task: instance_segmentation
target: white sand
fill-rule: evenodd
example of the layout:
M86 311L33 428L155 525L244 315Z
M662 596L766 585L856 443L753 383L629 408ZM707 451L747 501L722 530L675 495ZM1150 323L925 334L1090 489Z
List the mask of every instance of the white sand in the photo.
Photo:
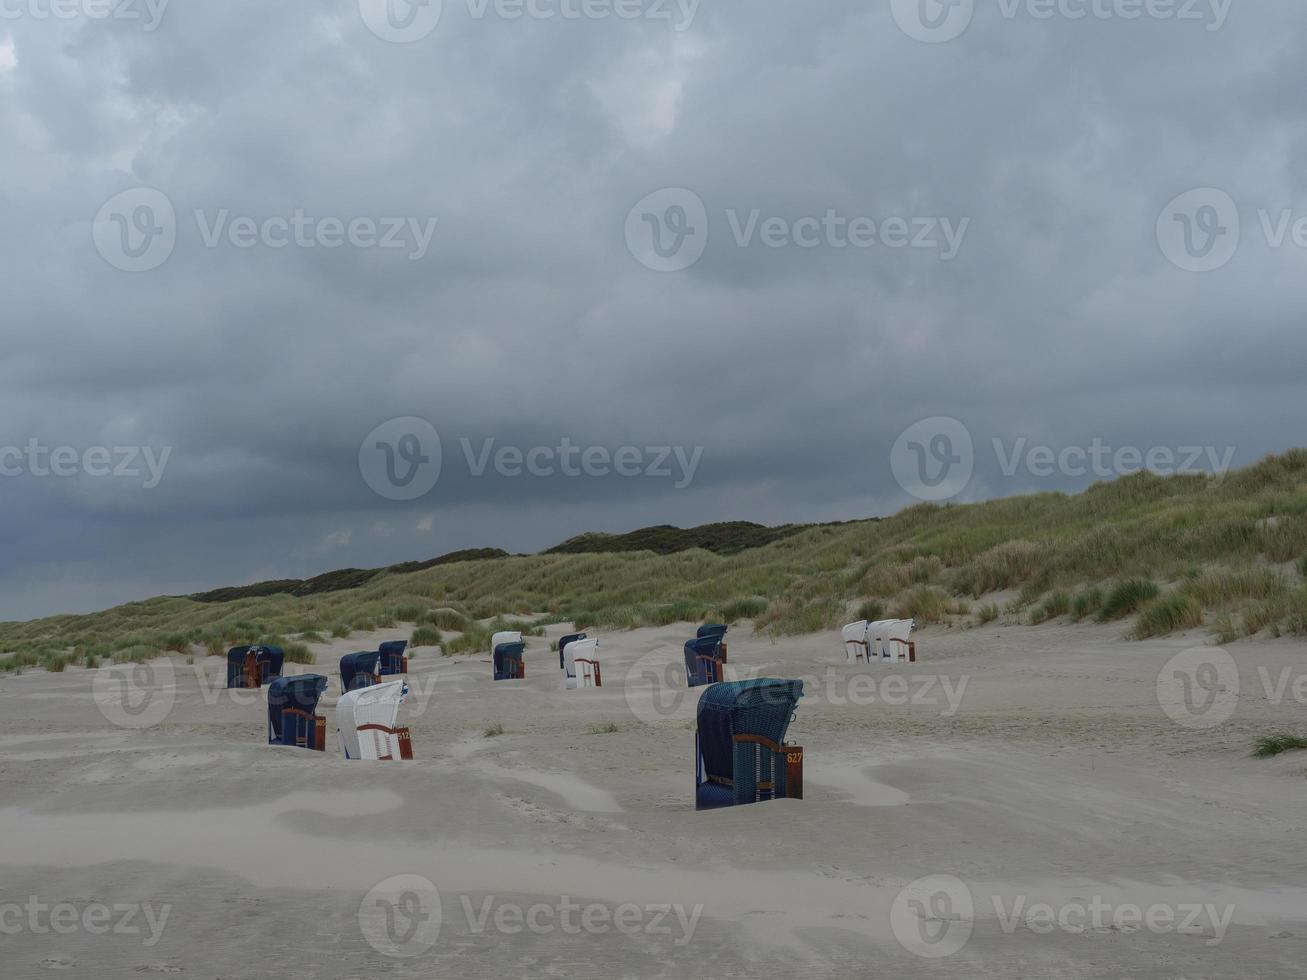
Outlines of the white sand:
M1087 626L924 631L917 665L846 665L836 634L772 641L739 626L730 633L731 666L741 676L805 677L808 687L789 736L805 747L806 798L703 814L692 809L695 694L681 688L681 626L602 635L603 689L567 693L546 640L528 640L526 681L492 683L487 655L445 659L419 650L400 721L413 727L414 763L347 763L335 753L333 691L326 699L328 753L266 747L264 695L221 690L222 661L172 662L172 678L155 673L155 695L174 700L165 720L145 730L113 726L97 707L110 689L83 669L0 679L0 978L49 976L49 969L94 979L180 971L183 977L779 977L1286 978L1307 975L1307 752L1256 761L1247 756L1255 736L1289 728L1307 735L1307 706L1295 701L1292 680L1307 675L1307 645L1282 640L1233 646L1240 690L1230 718L1213 728L1184 728L1159 707L1157 677L1175 654L1206 642L1201 635L1129 644L1112 629ZM385 956L366 940L358 913L366 893L386 878L420 874L440 890L442 920L431 946L410 960ZM968 941L951 956L935 959L903 929L918 922L901 889L918 878L953 875L973 903ZM569 903L615 909L677 905L662 931L499 930L483 910ZM3 906L29 902L169 906L156 943L140 917L141 933L45 932ZM336 658L406 630L324 644L318 670L337 681ZM1152 911L1152 929L1110 917L1130 904ZM1068 928L1016 913L1044 903ZM1082 928L1076 912L1096 901L1111 911ZM494 722L508 730L498 739L481 735ZM1192 930L1175 930L1193 910ZM617 733L587 733L613 722Z

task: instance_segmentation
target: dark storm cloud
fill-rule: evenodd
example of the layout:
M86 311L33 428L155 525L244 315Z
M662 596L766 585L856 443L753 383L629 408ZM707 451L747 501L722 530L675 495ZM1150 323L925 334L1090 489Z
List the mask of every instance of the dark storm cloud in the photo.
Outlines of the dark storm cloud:
M890 462L905 428L933 416L961 420L974 444L974 473L954 499L1086 486L1096 474L1003 463L1031 447L1236 447L1235 466L1297 443L1307 343L1300 325L1307 249L1267 244L1258 210L1303 209L1301 49L1307 14L1294 2L1233 3L1222 22L1115 16L1131 4L1058 5L1046 20L1013 0L977 3L973 22L953 41L923 44L898 27L890 2L702 2L685 30L666 20L475 16L469 0L447 0L431 34L409 44L387 43L369 29L356 2L167 4L156 31L127 20L38 19L27 0L11 0L0 23L0 255L5 267L0 445L172 448L161 482L86 475L5 477L4 615L19 616L347 565L377 564L481 545L533 550L583 530L741 518L775 522L869 516L911 503ZM473 446L704 449L688 487L661 476L474 476L459 440ZM442 476L429 494L409 502L376 494L359 472L359 445L377 425L404 415L430 419L442 436ZM1243 237L1231 260L1209 273L1184 272L1158 247L1158 214L1183 191L1215 186L1237 201ZM176 210L176 246L158 269L124 273L95 250L91 225L105 202L139 186L160 190ZM703 202L709 235L701 258L683 271L655 273L632 257L624 227L635 203L662 188L687 188ZM235 221L296 218L405 220L407 248L234 245ZM856 218L964 228L955 250L838 245L821 224L831 212L845 235ZM815 247L765 245L768 219L818 234ZM413 230L437 220L424 254ZM915 454L948 448L926 437Z

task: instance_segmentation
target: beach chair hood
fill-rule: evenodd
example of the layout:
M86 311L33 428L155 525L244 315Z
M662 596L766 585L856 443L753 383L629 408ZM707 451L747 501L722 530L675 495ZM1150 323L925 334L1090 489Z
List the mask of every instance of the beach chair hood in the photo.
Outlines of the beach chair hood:
M583 640L587 638L587 634L582 632L562 636L558 643L558 648L560 659L560 669L565 669L565 665L564 652L568 644L579 640Z
M524 644L520 642L503 642L494 648L493 658L494 680L515 679L523 676L522 664L524 649Z
M408 696L409 690L405 681L397 680L347 692L339 700L337 706L337 718L339 734L346 759L359 759L363 757L360 745L359 725L381 725L388 729L394 729L400 706Z
M269 743L279 743L282 739L282 712L288 708L295 708L315 715L318 703L329 682L325 676L313 674L302 674L274 679L268 689Z
M381 655L379 651L348 654L341 658L340 669L343 692L373 685L378 671Z
M389 676L406 673L405 654L408 644L407 640L386 641L379 645L378 652L380 656L379 673L383 676Z
M734 740L737 735L756 735L782 746L798 701L803 695L803 681L762 678L752 680L720 683L710 686L701 696L697 711L699 746L704 772L710 777L734 780Z

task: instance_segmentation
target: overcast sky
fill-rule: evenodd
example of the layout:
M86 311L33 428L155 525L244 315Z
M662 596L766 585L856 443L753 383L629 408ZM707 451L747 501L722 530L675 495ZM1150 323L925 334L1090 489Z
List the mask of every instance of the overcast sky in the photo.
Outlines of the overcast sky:
M5 349L0 390L0 617L87 610L151 595L427 557L469 546L535 551L581 531L742 519L771 523L883 516L922 498L972 500L1035 490L1080 488L1149 459L1155 468L1240 466L1303 441L1307 238L1303 142L1306 9L1300 0L975 0L602 0L432 0L186 0L0 0L0 248Z

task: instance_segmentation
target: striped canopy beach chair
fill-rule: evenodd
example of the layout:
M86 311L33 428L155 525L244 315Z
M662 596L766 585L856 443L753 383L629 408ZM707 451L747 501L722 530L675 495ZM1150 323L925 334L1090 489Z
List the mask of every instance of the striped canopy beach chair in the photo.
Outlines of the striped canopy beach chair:
M800 680L762 679L714 684L701 695L697 711L695 809L710 809L782 798L802 799L803 748L785 744L784 739L804 687Z
M343 693L374 685L380 682L380 669L381 653L377 651L366 651L346 655L340 659L340 673Z
M271 682L268 693L268 744L289 745L321 751L325 750L326 718L316 714L318 703L329 682L324 675L302 674L277 678Z
M399 708L410 692L404 680L395 680L349 692L343 695L337 705L338 735L346 760L409 760L413 758L411 735L408 727L396 727Z
M398 640L380 643L378 650L380 655L379 676L391 676L408 674L408 660L405 654L408 644L407 640Z

